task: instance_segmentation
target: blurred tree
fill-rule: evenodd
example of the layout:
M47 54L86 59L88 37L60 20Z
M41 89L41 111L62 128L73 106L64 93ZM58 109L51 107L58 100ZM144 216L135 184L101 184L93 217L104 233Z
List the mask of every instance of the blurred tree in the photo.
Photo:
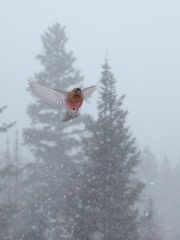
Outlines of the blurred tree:
M9 124L3 123L0 127L0 132L7 132L8 129L14 126L16 122L13 122ZM4 106L0 108L0 114L8 107L6 106Z
M162 220L164 227L164 231L165 239L167 240L174 239L175 228L176 228L174 220L174 214L177 210L174 211L174 206L173 201L174 201L173 197L173 193L174 191L177 193L176 183L173 181L174 179L172 168L172 167L168 158L164 157L160 168L159 179L159 192L158 197L156 200L159 213L160 212ZM179 202L178 205L179 207Z
M75 176L76 187L73 187L72 192L68 197L69 207L68 205L69 215L71 214L71 230L73 237L72 239L79 240L101 239L102 240L119 240L130 239L134 240L139 239L138 232L138 212L134 205L138 199L143 188L143 184L137 181L135 176L136 168L139 163L139 156L135 144L135 140L129 133L129 128L125 126L127 113L122 107L124 96L118 99L115 88L115 79L106 60L102 70L101 82L99 88L98 115L97 121L91 119L87 122L84 134L87 136L83 138L83 147L85 155L88 159L85 158L85 170Z
M158 222L157 215L154 210L155 209L154 206L153 202L151 198L149 198L147 202L147 205L143 212L143 214L141 217L141 226L140 230L141 240L163 240L162 228L160 227Z
M12 173L11 175L12 169L12 163L10 154L9 139L8 137L6 143L7 145L5 153L4 159L6 163L6 165L4 169L3 168L4 173L4 177L6 174L6 184L7 184L6 188L7 194L6 201L8 204L12 203L12 186L11 188L12 182Z
M74 161L77 157L72 154L71 150L80 146L78 139L76 136L79 132L78 128L81 124L81 118L76 119L71 122L62 123L61 118L65 111L64 109L59 109L38 98L37 97L35 102L28 106L28 114L31 119L31 126L27 129L24 130L24 142L31 150L35 158L35 162L29 165L29 171L31 174L29 177L27 196L28 208L28 225L26 224L24 231L28 230L30 235L35 231L39 236L32 239L43 239L55 229L58 231L57 228L62 229L61 219L63 215L63 211L68 187L71 183L69 176L74 166ZM44 70L35 74L35 79L40 83L54 88L58 88L65 90L75 84L79 84L83 79L80 75L79 71L74 68L73 64L75 60L71 52L67 52L65 48L67 41L65 30L60 24L56 23L46 31L42 37L43 48L43 52L36 57L39 59Z
M174 240L180 239L180 230L179 226L180 222L180 183L179 185L180 179L180 159L179 157L177 164L172 172L172 175L173 181L171 185L172 194L171 198L171 202L170 203L173 207L173 213L172 211L173 216L173 220L171 225L173 229L174 236Z
M150 197L156 204L157 197L159 193L159 180L158 165L155 157L150 148L146 146L142 152L141 157L141 163L138 168L138 177L145 185L145 186L142 197L143 196L142 200L144 201L139 202L139 207L141 210L145 208L146 203Z
M147 190L149 194L151 190L150 189L157 183L158 179L158 165L156 159L154 155L148 146L146 146L143 151L141 155L141 163L138 168L139 178L140 176L141 181L143 181L146 185L146 190L148 186L148 188L151 188Z
M16 184L17 184L16 180L19 175L21 171L21 169L15 164L14 160L15 160L13 155L11 152L9 144L9 139L7 139L7 145L5 153L3 159L4 163L1 167L0 172L0 183L1 187L0 192L0 239L5 240L9 240L14 239L14 235L16 230L18 221L18 217L17 217L21 209L21 205L23 204L23 201L19 202L19 205L16 200L18 196L19 199L19 192L16 191ZM22 188L20 192L23 192Z
M16 203L17 205L20 201L20 181L19 177L20 173L20 162L21 158L20 153L19 138L19 134L17 129L15 135L14 149L13 160L15 176L14 187L14 200Z
M0 173L0 187L1 185L0 192L0 239L4 240L8 240L12 239L13 234L12 229L12 221L13 217L16 212L17 209L15 207L13 202L12 201L12 189L11 185L12 175L12 166L10 158L9 140L7 138L7 145L5 153L2 159L3 162L4 160L4 164L5 165L1 164ZM3 123L0 127L0 132L2 133L6 132L12 127L16 124L13 122L9 124ZM4 106L0 108L0 115L7 107L8 106Z

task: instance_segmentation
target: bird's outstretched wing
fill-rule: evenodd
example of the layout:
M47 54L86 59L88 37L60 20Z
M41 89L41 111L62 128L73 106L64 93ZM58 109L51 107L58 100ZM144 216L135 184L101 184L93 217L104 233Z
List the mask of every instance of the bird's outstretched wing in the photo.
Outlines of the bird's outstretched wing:
M92 86L88 87L82 90L83 94L83 95L85 98L92 94L95 90L96 88L96 86Z
M44 99L49 102L53 104L58 106L62 106L66 104L65 103L67 96L68 92L65 92L60 90L47 87L40 84L36 82L31 78L29 76L28 80L29 84L36 94L38 96L43 99Z

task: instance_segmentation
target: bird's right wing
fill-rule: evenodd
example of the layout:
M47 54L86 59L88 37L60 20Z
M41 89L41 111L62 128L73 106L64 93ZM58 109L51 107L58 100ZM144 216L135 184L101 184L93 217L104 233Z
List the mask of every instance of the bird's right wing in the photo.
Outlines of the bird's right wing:
M49 102L55 105L60 106L64 106L67 96L68 92L65 92L60 90L47 87L40 84L36 82L32 79L29 76L28 80L29 84L33 90L36 94L38 96L43 99L44 99Z
M93 86L91 86L84 89L82 91L85 98L89 96L95 91L96 87L95 85Z

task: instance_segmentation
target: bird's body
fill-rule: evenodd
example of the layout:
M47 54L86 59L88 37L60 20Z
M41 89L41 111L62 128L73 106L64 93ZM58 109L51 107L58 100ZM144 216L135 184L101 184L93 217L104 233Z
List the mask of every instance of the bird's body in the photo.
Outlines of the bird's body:
M67 110L66 114L63 120L64 122L77 117L79 116L78 109L82 106L84 98L85 97L90 94L95 90L95 86L93 86L83 89L83 90L79 88L75 88L70 92L60 91L62 90L50 88L33 81L31 78L28 78L29 83L32 88L34 91L39 97L44 99L56 105L61 106L65 106Z
M64 122L68 121L73 118L76 118L81 114L77 113L77 112L83 103L83 94L81 90L82 89L79 89L80 93L78 95L77 92L77 88L74 89L70 92L69 92L65 101L65 103L67 110L66 114L63 120Z
M80 108L83 102L83 94L81 90L80 89L80 94L77 94L77 89L73 89L70 93L69 92L65 103L68 110L69 111L71 112L76 111Z

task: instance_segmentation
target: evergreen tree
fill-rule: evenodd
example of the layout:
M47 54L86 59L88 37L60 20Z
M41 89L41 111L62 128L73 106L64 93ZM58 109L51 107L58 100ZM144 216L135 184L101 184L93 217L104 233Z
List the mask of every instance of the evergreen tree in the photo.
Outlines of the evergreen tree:
M171 225L173 226L174 239L180 239L180 230L179 226L180 220L180 184L179 186L180 178L180 157L177 164L175 167L175 168L172 173L173 175L173 181L171 185L172 193L171 200L171 204L173 207L173 220Z
M68 208L71 221L73 239L78 240L102 239L103 240L134 240L138 239L138 212L134 205L138 199L144 185L135 179L135 169L139 162L139 154L136 148L134 139L129 132L129 128L125 126L127 113L122 107L124 96L120 98L117 97L115 86L115 79L106 60L103 66L99 93L98 110L98 118L96 122L90 118L86 125L86 136L83 140L83 147L85 155L89 158L85 162L85 170L76 175L76 188L73 188L72 192L68 197L69 204ZM71 216L73 212L74 217Z
M11 175L12 169L12 163L10 154L9 139L8 137L7 139L7 143L6 141L7 146L5 154L4 159L6 163L6 165L4 169L3 168L4 173L4 177L6 174L6 184L7 184L6 188L7 194L6 201L9 205L12 201L12 186L11 188L12 182L12 173Z
M7 145L3 160L4 160L4 167L3 165L0 171L0 181L1 185L0 198L1 203L0 206L0 239L13 239L14 235L14 230L16 229L17 219L17 215L19 212L19 207L16 203L16 196L17 192L15 190L15 183L16 175L19 174L19 171L14 164L14 159L11 153L10 147L9 144L9 139L7 139Z
M7 145L5 153L2 160L4 161L4 162L3 166L1 163L0 176L0 226L0 239L3 240L8 240L13 239L12 223L14 214L18 211L17 210L14 205L12 201L12 184L13 168L11 162L11 158L9 145L9 141L7 138ZM6 132L15 125L15 122L13 122L9 124L3 123L0 127L0 132L2 133ZM0 114L8 107L6 106L0 108Z
M159 184L158 165L154 155L149 148L149 147L146 146L143 151L141 155L141 163L138 168L138 178L145 184L145 188L143 192L143 197L144 203L142 200L139 204L140 209L144 209L147 201L150 197L156 203L158 197L159 191Z
M164 157L161 165L159 177L159 190L158 205L158 209L161 215L162 220L164 227L165 239L169 240L174 238L175 229L174 218L174 213L173 194L174 188L173 177L173 173L171 165L169 159L166 157Z
M15 122L13 122L9 124L3 123L0 127L0 132L7 132L8 129L14 126ZM0 114L3 113L3 112L7 107L8 106L4 106L0 108Z
M147 202L147 207L144 209L143 214L141 217L141 240L161 240L163 239L163 235L161 231L161 227L159 225L157 217L157 214L155 214L153 201L152 200L150 197Z
M154 186L157 183L158 179L158 165L155 157L148 146L146 146L143 151L141 155L141 163L139 167L139 172L138 170L141 179L146 185L146 190L148 185L148 188L150 188ZM148 189L149 194L151 190Z
M58 109L40 99L36 98L36 102L28 106L28 114L31 119L31 126L27 129L24 130L24 143L29 146L36 159L35 162L29 165L29 171L31 174L29 177L29 189L27 192L27 201L29 205L29 210L26 212L28 224L28 229L25 233L29 236L34 235L33 239L50 239L49 235L55 228L58 232L57 228L62 229L63 215L63 205L66 201L65 197L67 192L67 187L71 184L68 175L70 175L74 165L73 161L76 156L70 158L68 154L70 154L72 149L78 147L79 145L78 139L74 137L79 133L76 127L76 123L80 124L80 118L74 120L70 123L62 123L61 120L64 113L64 109ZM36 57L40 62L44 69L40 72L35 74L35 79L40 83L54 88L58 88L65 90L75 84L79 84L82 80L79 72L73 66L75 59L72 54L72 52L67 52L65 46L68 40L65 33L65 28L57 23L53 26L48 28L42 37L43 48L43 52ZM71 127L71 131L68 131L68 127Z
M20 173L20 155L19 138L19 134L17 129L15 135L14 152L14 157L13 155L14 161L14 165L15 179L14 184L15 182L14 187L14 201L15 201L17 205L20 199L20 181L19 177Z

